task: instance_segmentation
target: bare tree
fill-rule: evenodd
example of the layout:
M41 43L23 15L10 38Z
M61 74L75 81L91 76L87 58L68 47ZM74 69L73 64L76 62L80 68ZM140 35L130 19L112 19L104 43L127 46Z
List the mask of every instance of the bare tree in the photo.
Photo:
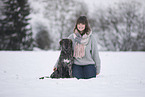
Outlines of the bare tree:
M140 49L142 48L138 47L140 43L139 41L142 41L142 43L144 39L142 38L138 38L136 37L144 36L144 19L142 14L144 14L139 10L141 10L140 5L141 7L141 4L137 2L133 2L133 1L131 2L122 2L117 4L117 6L113 7L114 8L110 7L109 8L105 10L97 11L97 13L95 13L97 18L96 19L96 27L95 29L99 37L98 38L100 39L99 44L104 48L107 50L122 51L127 51L138 50L142 50ZM143 51L143 48L142 49Z
M62 39L62 38L66 37L72 33L73 31L73 29L75 25L76 20L78 17L78 16L82 15L86 15L88 14L88 10L86 5L85 4L75 0L46 0L44 1L46 4L45 8L46 10L44 12L44 17L48 20L49 24L48 22L49 26L48 24L49 32L51 33L54 38L53 39L55 47L53 47L53 49L58 48L58 40Z

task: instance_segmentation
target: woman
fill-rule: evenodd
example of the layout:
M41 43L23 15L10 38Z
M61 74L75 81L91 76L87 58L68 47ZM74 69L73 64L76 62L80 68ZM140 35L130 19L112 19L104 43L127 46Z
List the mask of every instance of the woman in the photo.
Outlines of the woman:
M70 37L67 37L73 41L74 55L74 64L72 66L72 73L73 77L76 77L78 79L87 79L95 77L100 73L100 60L98 52L97 43L96 39L95 38L92 34L91 30L89 26L87 18L84 16L80 16L77 20L74 30L74 33L69 36ZM55 71L57 66L55 64L54 69Z

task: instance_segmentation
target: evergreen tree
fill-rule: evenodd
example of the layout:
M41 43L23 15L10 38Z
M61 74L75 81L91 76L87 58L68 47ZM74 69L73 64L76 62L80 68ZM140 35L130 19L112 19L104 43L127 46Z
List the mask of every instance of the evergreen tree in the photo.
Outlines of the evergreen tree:
M5 16L6 17L2 20L1 21L2 25L1 26L1 30L2 34L1 32L2 37L0 37L1 38L3 38L1 42L3 44L0 49L3 50L1 49L10 50L31 50L33 49L32 42L33 42L31 28L29 24L30 17L29 19L30 9L28 4L28 0L4 0L4 9L3 13Z

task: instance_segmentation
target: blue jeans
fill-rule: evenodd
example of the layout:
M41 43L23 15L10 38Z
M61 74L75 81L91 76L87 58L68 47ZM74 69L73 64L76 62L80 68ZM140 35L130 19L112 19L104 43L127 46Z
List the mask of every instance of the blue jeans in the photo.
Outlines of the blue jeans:
M72 73L73 77L76 77L78 79L87 79L91 78L96 77L96 70L95 65L91 64L87 65L82 65L84 66L80 65L73 64L72 67Z

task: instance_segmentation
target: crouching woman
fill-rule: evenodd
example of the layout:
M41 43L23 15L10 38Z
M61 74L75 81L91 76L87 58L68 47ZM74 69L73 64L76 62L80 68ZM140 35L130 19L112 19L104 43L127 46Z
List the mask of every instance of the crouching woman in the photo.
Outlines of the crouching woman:
M81 16L77 19L76 24L74 30L74 31L68 38L72 40L73 42L74 56L73 54L74 58L74 64L72 66L72 76L77 78L78 79L87 79L96 77L100 72L100 59L97 46L97 42L94 36L93 35L91 30L89 26L87 18L85 16ZM57 66L55 65L54 69L56 69Z

